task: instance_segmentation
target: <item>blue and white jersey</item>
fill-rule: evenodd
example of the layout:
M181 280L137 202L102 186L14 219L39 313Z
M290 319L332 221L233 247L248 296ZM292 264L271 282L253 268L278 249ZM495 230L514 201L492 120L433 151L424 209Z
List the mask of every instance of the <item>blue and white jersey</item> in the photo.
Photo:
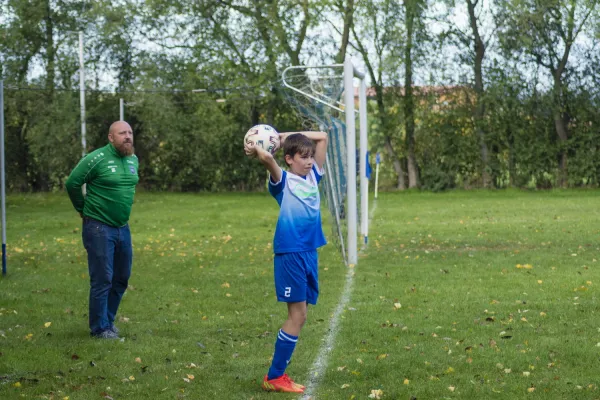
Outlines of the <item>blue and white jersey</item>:
M283 170L280 182L274 182L269 178L269 191L281 207L274 237L274 250L275 254L309 251L314 250L326 244L322 228L320 208L320 196L318 185L325 172L317 168L314 163L311 171L305 178Z

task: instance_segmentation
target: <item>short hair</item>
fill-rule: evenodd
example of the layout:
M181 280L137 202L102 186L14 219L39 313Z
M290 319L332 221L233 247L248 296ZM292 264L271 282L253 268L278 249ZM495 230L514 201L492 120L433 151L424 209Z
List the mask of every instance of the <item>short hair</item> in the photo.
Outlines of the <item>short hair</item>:
M286 137L283 146L284 157L288 155L292 157L299 153L303 156L314 156L315 152L315 143L305 135L301 133L294 133Z

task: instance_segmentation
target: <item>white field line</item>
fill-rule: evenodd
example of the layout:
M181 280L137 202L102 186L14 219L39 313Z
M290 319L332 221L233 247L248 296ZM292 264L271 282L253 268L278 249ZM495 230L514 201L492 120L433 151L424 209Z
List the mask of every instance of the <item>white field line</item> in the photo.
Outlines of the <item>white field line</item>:
M346 280L343 292L340 300L330 320L329 330L323 341L318 353L317 357L309 371L307 384L304 393L301 398L303 400L315 400L314 394L319 385L328 363L329 356L335 345L335 341L339 328L339 320L342 313L346 307L350 299L355 275L353 266L349 266L346 276ZM369 227L378 203L374 200L369 215ZM366 244L363 244L358 254L365 252Z

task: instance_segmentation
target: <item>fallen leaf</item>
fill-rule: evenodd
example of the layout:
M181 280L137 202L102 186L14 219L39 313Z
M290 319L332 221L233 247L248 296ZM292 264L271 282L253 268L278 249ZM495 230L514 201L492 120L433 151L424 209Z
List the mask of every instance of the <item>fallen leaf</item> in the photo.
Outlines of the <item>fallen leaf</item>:
M379 360L384 359L388 357L388 354L381 354L377 356L376 359L377 360Z
M371 390L371 392L368 397L372 399L381 399L381 396L383 396L383 392L381 389L377 389L375 390Z
M51 326L52 322L46 322L44 325L45 328L47 328Z
M403 384L405 385L409 385L410 382L409 379L404 379Z
M135 360L135 362L139 363L143 362L142 361L140 357L136 357Z
M448 389L452 392L456 391L455 390L455 387L453 386L449 386Z
M520 265L522 264L517 264L516 267L518 269L531 269L533 268L532 265L528 264Z
M341 387L341 389L344 389L350 387L350 384L343 384Z
M400 309L401 307L401 303L397 302L398 303L394 303L394 308L396 309Z

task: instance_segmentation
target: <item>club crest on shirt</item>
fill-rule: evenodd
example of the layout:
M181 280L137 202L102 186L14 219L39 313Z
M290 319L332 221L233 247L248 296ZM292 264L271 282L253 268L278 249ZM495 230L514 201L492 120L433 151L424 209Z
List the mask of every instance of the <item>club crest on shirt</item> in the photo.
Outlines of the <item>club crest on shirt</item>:
M129 169L131 173L132 174L136 174L136 171L134 166L133 165L129 165Z

